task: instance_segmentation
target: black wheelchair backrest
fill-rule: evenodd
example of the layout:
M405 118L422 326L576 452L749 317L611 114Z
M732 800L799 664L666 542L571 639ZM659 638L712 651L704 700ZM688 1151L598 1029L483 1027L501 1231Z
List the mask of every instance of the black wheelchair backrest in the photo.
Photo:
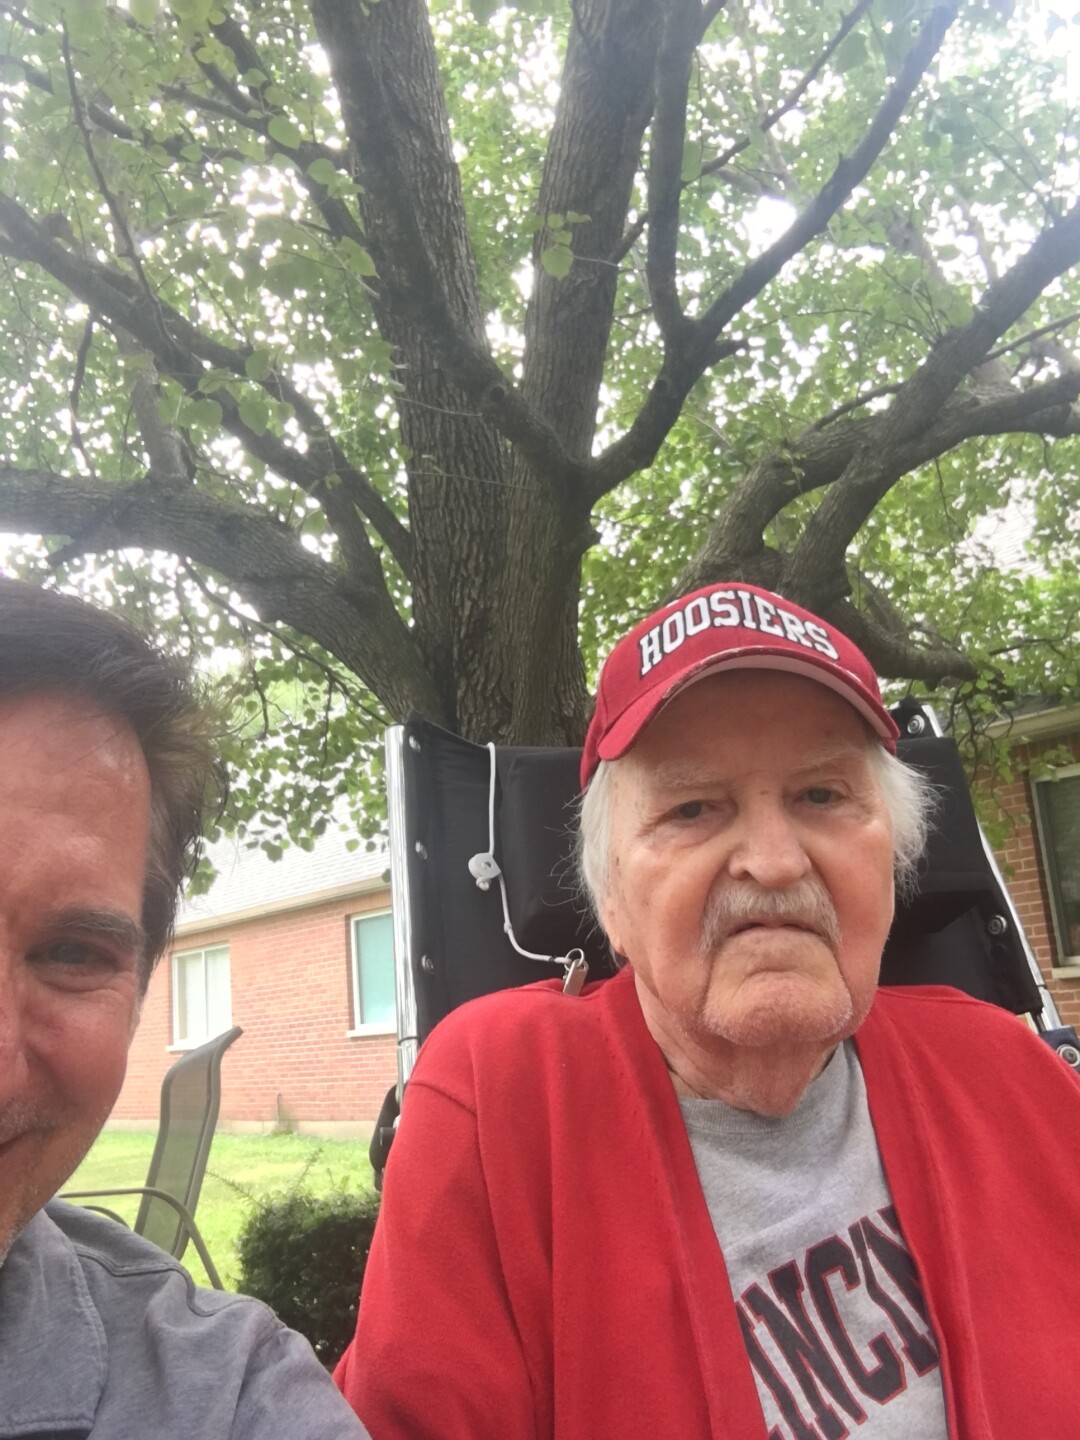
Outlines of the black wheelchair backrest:
M524 957L521 950L559 960L575 947L585 953L591 980L611 972L610 955L576 886L574 862L579 750L474 745L413 715L390 742L390 774L399 791L392 809L395 896L407 1014L402 1014L402 1038L414 1048L450 1010L479 995L561 973L557 965ZM959 755L953 741L933 732L921 709L908 705L898 710L900 758L929 773L941 798L915 893L901 899L883 960L883 984L945 983L1019 1014L1042 1016L1048 998L1036 979L1038 973L1015 912L976 819ZM486 877L482 857L492 855L501 876Z

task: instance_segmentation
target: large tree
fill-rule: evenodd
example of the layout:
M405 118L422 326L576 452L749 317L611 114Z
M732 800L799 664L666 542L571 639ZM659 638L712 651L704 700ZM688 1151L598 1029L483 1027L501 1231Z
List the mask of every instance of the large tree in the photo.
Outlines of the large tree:
M358 736L413 707L469 736L520 742L577 742L587 713L587 666L615 625L675 591L717 577L759 580L827 615L861 642L884 676L922 683L1045 690L1075 683L1078 586L1073 568L1080 366L1068 349L1080 305L1079 154L1064 67L1046 45L1057 18L972 0L523 0L501 8L482 0L1 0L6 136L0 191L0 529L49 537L23 563L76 579L107 562L114 589L204 642L237 643L272 688L286 654L351 697L346 712L328 703L319 726L327 755L343 764ZM989 520L1017 504L1038 562L1022 578L999 577L985 559ZM273 751L262 765L287 771L295 758ZM309 687L296 725L315 718Z

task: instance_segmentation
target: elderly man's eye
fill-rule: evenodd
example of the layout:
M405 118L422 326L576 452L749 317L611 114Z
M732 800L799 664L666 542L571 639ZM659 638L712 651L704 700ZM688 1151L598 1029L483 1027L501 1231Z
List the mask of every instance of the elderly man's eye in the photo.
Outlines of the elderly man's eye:
M812 806L826 806L838 799L838 792L829 786L820 785L808 788L804 793L804 797Z
M690 821L698 819L704 813L705 803L699 800L692 800L683 803L676 807L674 814L675 819Z

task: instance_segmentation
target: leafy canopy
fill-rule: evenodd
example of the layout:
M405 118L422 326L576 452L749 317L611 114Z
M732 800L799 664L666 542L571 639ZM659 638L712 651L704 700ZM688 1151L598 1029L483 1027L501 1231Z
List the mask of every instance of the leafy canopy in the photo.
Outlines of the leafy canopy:
M765 580L837 617L901 687L944 688L970 717L1035 696L1080 699L1077 433L1077 145L1060 18L1044 6L861 0L853 6L774 0L532 3L256 0L29 0L0 6L6 132L0 215L0 432L0 527L23 534L9 562L119 604L230 682L238 705L236 821L258 816L266 848L316 832L339 794L375 815L380 728L412 704L476 737L543 741L580 735L588 677L624 625L671 591L721 574ZM1001 528L1024 535L1024 565L998 568Z

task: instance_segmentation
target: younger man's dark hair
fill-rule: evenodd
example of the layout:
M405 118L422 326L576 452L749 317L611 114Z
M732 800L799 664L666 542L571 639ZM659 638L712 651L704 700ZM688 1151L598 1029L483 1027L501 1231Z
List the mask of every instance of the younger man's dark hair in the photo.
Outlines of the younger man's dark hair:
M151 825L141 921L146 939L142 967L143 986L170 939L181 887L197 860L209 809L224 797L223 773L215 758L214 714L199 694L186 664L159 651L130 623L80 600L0 576L0 701L17 696L52 692L86 699L125 722L136 735L146 761L151 785Z

